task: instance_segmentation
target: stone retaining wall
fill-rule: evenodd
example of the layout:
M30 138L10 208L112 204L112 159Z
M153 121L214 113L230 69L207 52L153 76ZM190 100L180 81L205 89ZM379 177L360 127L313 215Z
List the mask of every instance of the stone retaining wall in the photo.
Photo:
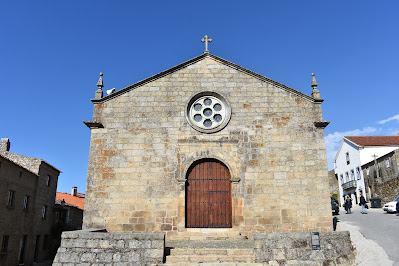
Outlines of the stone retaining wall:
M385 204L396 199L399 195L399 173L397 177L385 182L382 184L375 184L375 195L376 197L381 199L381 208Z
M149 265L157 263L162 263L163 259L165 235L163 234L129 234L83 231L73 231L69 232L63 232L61 244L53 263L54 266L69 265L67 266L106 265Z
M342 232L320 232L320 250L312 250L311 233L281 233L259 234L254 234L255 244L255 248L256 262L268 263L274 265L340 265L354 265L355 261L355 256L351 241L349 232L344 231Z

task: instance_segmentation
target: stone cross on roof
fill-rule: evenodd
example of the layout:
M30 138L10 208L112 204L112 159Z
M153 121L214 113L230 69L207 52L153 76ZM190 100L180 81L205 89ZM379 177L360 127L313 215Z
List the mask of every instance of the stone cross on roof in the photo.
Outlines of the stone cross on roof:
M211 40L206 34L204 37L204 38L201 39L202 44L203 43L205 42L205 49L204 53L209 53L208 46L208 41L209 43L212 42L212 38Z

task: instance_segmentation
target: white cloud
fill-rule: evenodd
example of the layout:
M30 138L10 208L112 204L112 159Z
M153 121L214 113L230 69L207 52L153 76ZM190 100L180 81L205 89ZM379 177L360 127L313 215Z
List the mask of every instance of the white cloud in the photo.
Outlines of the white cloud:
M384 130L384 133L387 133L383 135L398 135L399 133L399 127L395 127L397 128L388 128Z
M393 116L384 120L379 121L376 123L380 124L384 124L393 120L397 120L395 121L399 122L399 114L394 116Z
M372 127L365 127L367 128L351 130L350 131L338 132L331 133L329 134L325 137L326 145L327 146L331 148L338 148L339 145L341 141L344 136L361 136L376 132L379 129Z

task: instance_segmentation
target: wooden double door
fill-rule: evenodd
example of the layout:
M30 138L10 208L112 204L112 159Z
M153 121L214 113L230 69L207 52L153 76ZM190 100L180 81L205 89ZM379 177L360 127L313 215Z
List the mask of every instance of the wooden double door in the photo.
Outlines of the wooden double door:
M194 163L189 169L187 174L186 195L186 228L232 228L232 222L231 186L229 169L224 164L217 160L213 159L203 159Z

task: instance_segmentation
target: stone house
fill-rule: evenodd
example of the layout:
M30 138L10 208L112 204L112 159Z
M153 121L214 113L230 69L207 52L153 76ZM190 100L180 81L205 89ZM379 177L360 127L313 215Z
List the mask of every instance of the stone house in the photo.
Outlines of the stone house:
M338 178L340 198L342 201L346 195L351 196L354 203L358 205L361 193L368 190L365 181L366 176L364 174L362 170L362 166L370 162L374 161L374 156L379 157L395 150L399 148L399 136L345 136L341 142L339 149L337 151L334 161L334 171ZM370 194L365 193L366 201Z
M66 193L58 192L56 193L55 212L54 223L63 225L66 229L71 230L78 230L82 229L85 194L77 192L77 187L73 186L71 192L72 193Z
M96 94L92 121L85 121L91 132L84 221L84 229L104 229L113 233L165 233L168 239L181 239L187 235L222 234L252 238L254 233L332 231L328 176L324 135L324 128L330 123L323 121L321 107L322 101L314 75L312 81L312 97L207 52L201 55L153 76L103 97L103 82L101 73Z
M1 244L0 257L0 265L16 265L21 264L30 265L34 262L38 262L48 259L51 255L51 229L53 222L53 210L58 178L60 171L53 166L41 159L22 155L10 152L10 141L3 137L0 141L0 196L0 237Z
M362 171L365 178L366 195L370 198L379 198L381 201L381 207L384 204L393 200L399 196L399 148L393 151L383 155L368 163L362 165Z

